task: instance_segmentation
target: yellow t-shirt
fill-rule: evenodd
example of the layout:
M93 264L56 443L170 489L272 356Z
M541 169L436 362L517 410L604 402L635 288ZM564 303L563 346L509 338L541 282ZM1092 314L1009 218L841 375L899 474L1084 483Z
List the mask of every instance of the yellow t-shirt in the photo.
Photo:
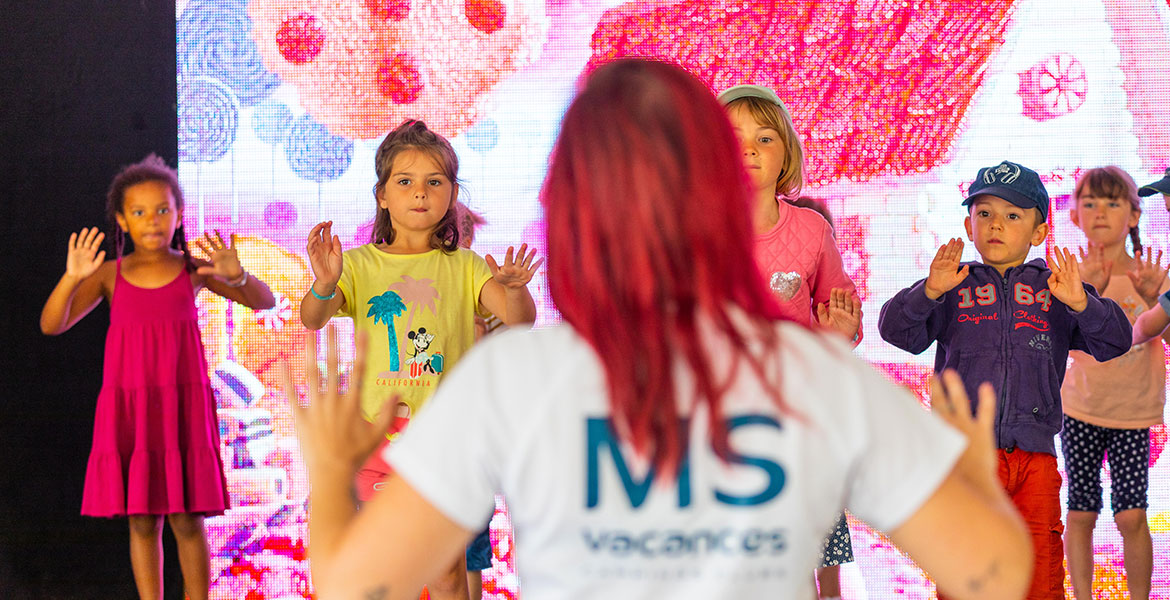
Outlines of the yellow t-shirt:
M437 249L421 254L390 254L368 244L344 252L342 274L337 286L346 300L337 314L354 319L355 332L368 332L367 364L361 401L363 414L371 421L390 397L397 395L410 411L405 416L399 408L399 417L413 417L433 392L442 374L453 367L474 342L474 321L482 288L492 275L484 259L470 250L459 249L449 254Z
M1061 390L1064 414L1084 422L1101 427L1116 429L1141 429L1162 423L1165 398L1166 353L1161 338L1155 338L1146 343L1133 347L1124 355L1103 363L1082 351L1069 351L1070 362ZM1137 292L1127 274L1112 275L1102 297L1113 299L1120 305L1132 324L1142 312L1150 308ZM1161 292L1165 292L1170 285L1164 281Z

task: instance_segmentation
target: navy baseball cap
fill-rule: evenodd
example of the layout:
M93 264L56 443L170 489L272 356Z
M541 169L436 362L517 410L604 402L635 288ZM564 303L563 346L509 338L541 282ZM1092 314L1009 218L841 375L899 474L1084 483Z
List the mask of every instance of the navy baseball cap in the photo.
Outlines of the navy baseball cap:
M968 195L961 205L969 206L978 195L992 195L1003 199L1021 208L1037 208L1042 216L1042 221L1047 221L1049 210L1049 196L1038 174L1031 169L1010 161L1004 161L996 166L981 168L975 180L968 189Z
M1162 179L1141 187L1138 192L1139 196L1146 197L1158 193L1170 195L1170 168L1167 168Z

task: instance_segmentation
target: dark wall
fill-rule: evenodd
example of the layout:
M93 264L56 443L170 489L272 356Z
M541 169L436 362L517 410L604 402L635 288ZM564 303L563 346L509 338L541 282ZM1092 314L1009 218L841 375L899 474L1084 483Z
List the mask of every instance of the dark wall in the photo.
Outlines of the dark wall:
M0 598L134 598L125 521L83 518L78 515L92 427L95 398L101 382L102 353L109 312L104 305L63 336L49 338L39 333L38 319L41 306L63 271L69 232L104 223L104 191L117 169L153 151L176 165L175 2L87 0L47 0L35 2L0 1L0 213L0 327L3 355L0 361ZM181 597L174 547L167 546L168 597Z

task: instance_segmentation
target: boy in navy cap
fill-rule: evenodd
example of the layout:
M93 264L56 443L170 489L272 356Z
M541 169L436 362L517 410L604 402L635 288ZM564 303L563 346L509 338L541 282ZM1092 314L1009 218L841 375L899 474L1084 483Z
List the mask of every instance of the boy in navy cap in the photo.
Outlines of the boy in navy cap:
M1158 193L1162 194L1164 199L1167 210L1170 211L1170 168L1167 168L1162 179L1141 187L1138 192L1139 196L1146 197Z
M1131 326L1119 304L1099 297L1091 285L1082 283L1075 257L1066 249L1056 248L1048 265L1041 258L1025 263L1030 247L1043 244L1048 233L1049 197L1038 175L1026 167L1007 161L980 170L963 204L970 208L964 227L983 261L960 263L964 242L954 238L939 249L931 264L928 277L899 292L882 307L878 327L883 340L917 355L937 341L935 372L953 368L961 374L970 394L984 381L992 382L999 397L995 427L1000 481L1032 531L1034 550L1034 575L1028 599L1063 599L1063 559L1061 510L1059 500L1061 481L1056 464L1054 437L1061 429L1061 389L1069 348L1086 351L1101 362L1123 355L1131 346Z

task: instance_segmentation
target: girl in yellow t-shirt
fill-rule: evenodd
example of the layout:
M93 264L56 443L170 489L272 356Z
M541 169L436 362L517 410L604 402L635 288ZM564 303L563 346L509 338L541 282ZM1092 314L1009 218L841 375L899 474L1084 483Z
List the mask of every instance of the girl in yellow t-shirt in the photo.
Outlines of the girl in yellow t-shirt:
M321 329L333 315L352 317L356 333L367 333L369 366L364 373L362 407L364 416L373 422L387 399L397 396L394 424L388 434L400 430L432 394L442 374L451 368L474 342L474 316L478 313L495 313L506 325L533 323L537 311L526 286L543 260L525 246L508 249L502 264L460 247L460 233L454 208L458 195L458 158L448 141L416 120L408 120L386 136L376 152L377 184L373 190L377 209L371 243L343 252L339 238L331 232L332 222L319 223L309 232L307 252L316 278L301 303L301 318L307 329ZM359 500L367 501L381 488L390 470L378 451L359 470L356 483ZM438 580L427 586L432 598L467 598L467 584L462 560Z
M1152 569L1152 542L1146 516L1149 463L1149 427L1161 423L1165 398L1165 347L1160 339L1137 345L1123 356L1101 364L1084 352L1070 351L1071 362L1062 387L1063 427L1060 435L1068 481L1068 523L1064 539L1068 568L1076 599L1092 599L1093 557L1092 534L1102 505L1101 466L1107 454L1110 467L1113 517L1122 536L1127 579L1132 599L1149 598ZM1157 297L1167 289L1167 270L1160 265L1162 253L1143 252L1138 233L1141 208L1133 178L1116 166L1088 169L1077 181L1070 218L1086 235L1089 249L1081 251L1081 274L1084 281L1094 286L1102 297L1117 301L1133 323L1142 312L1157 306ZM1126 236L1132 240L1134 255L1127 253Z

